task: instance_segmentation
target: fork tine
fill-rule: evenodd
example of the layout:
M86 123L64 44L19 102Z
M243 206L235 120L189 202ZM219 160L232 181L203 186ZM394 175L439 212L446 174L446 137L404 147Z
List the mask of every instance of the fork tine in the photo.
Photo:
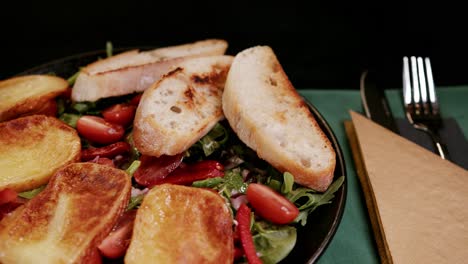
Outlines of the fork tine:
M428 84L429 100L430 101L432 114L437 115L439 112L439 108L435 92L435 87L433 78L431 65L430 60L430 59L426 57L425 60L426 69L427 75Z
M406 57L403 57L403 93L404 103L407 108L411 103L412 101L411 92L411 84L409 68L409 64L408 57L404 56Z
M411 64L412 80L413 84L412 86L413 98L414 106L416 114L419 114L420 110L420 96L419 81L417 64L416 57L413 56L409 59L411 59Z
M420 89L421 106L424 113L424 114L428 114L429 110L429 108L427 103L427 99L426 80L426 75L424 70L424 66L422 57L418 57L417 60L418 70Z

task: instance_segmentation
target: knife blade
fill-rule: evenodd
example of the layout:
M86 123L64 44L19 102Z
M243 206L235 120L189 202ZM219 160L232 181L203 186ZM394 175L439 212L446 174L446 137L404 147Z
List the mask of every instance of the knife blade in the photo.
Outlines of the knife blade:
M400 133L392 114L390 106L385 95L384 89L378 86L377 87L377 82L376 73L371 71L366 70L362 73L360 83L360 92L364 111L367 117L377 123L398 134Z

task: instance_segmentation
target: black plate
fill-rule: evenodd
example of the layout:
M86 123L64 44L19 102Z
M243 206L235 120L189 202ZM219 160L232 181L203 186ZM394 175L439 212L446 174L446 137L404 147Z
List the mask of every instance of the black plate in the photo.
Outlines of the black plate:
M334 235L341 220L345 205L347 188L346 171L343 154L335 135L326 121L315 107L309 102L307 102L312 114L316 119L321 128L331 141L336 153L336 168L334 174L334 180L343 175L345 175L345 181L340 189L335 193L335 197L331 204L320 206L308 217L308 221L305 227L298 226L298 239L296 245L291 253L280 263L315 263L329 244ZM75 74L80 67L85 66L100 57L103 58L107 56L104 51L94 51L68 57L50 62L28 70L18 75L35 74L46 74L53 73L64 78L67 78ZM123 49L117 51L122 51Z

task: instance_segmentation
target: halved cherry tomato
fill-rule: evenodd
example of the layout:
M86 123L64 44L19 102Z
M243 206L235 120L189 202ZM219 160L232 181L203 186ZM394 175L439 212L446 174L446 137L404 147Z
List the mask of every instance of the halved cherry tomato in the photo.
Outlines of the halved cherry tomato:
M155 157L143 155L140 158L141 163L139 167L135 173L134 172L134 177L137 183L144 186L149 186L153 185L158 182L158 180L165 178L168 174L175 170L181 163L183 158L183 154L179 154L174 156L170 156L164 155L160 157Z
M17 192L12 189L8 188L5 189L1 190L0 191L0 205L12 202L16 200L17 196Z
M242 246L244 252L249 264L260 264L262 263L261 259L257 256L255 247L250 229L251 212L250 208L246 205L242 204L237 212L236 219L239 225L237 226Z
M81 151L81 159L82 161L86 161L91 160L97 157L113 158L114 157L118 155L130 152L131 148L130 144L126 142L117 142L110 145L98 148L91 148L85 149Z
M272 189L267 186L260 184L254 183L250 183L247 189L247 198L249 202L255 210L256 213L263 218L273 223L278 224L287 224L291 222L298 216L299 212L298 208L292 203L284 197L279 194Z
M26 203L27 201L28 200L20 197L18 197L13 201L7 203L1 204L0 205L0 220L7 215L13 211L20 206Z
M108 144L116 142L122 139L124 135L124 129L121 125L109 123L102 118L94 116L86 116L86 115L79 118L77 122L77 129L79 134L89 140L96 143L104 144Z
M98 247L101 252L105 257L113 259L118 258L124 256L129 245L133 229L134 222L136 215L136 210L131 210L124 213L120 218L117 223L109 234L101 243Z
M139 94L132 98L130 102L131 105L138 106L142 96L142 92L141 94Z
M166 177L161 178L154 182L154 185L158 184L169 183L183 185L191 185L194 181L203 180L209 178L219 177L224 176L224 168L222 164L216 161L210 160L206 160L191 164L186 164L185 166L181 166L176 169Z
M133 120L134 116L135 116L136 106L128 104L116 104L104 110L103 110L102 114L105 120L109 122L125 126L129 125Z

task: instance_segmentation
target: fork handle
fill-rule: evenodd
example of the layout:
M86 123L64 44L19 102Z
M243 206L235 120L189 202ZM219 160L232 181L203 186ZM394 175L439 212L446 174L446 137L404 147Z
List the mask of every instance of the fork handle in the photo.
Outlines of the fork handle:
M431 136L433 142L438 155L443 159L448 160L450 160L449 154L447 148L445 144L443 144L438 133L428 129L426 132Z

